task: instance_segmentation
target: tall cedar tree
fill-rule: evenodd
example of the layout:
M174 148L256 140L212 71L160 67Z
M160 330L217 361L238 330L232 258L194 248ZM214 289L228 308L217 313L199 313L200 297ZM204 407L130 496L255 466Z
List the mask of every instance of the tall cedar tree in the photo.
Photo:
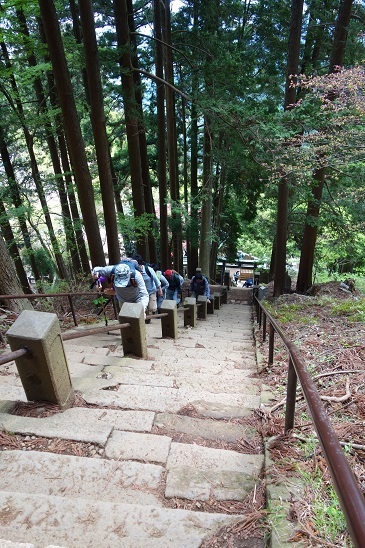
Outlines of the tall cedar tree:
M286 262L287 225L288 213L288 197L289 193L287 177L283 177L280 181L278 187L277 221L275 245L274 288L274 296L281 296L284 292L285 284ZM286 76L284 107L285 110L290 108L295 104L296 96L295 76L298 72L301 33L303 9L303 0L292 0L291 5L291 14Z
M111 164L111 157L109 151L109 145L107 136L104 109L103 93L100 72L99 56L95 31L93 7L91 0L81 0L79 4L81 23L82 27L90 103L91 109L90 113L96 153L103 208L108 250L109 264L115 264L119 262L120 258L120 254L115 204L114 197Z
M93 186L85 152L85 148L80 126L69 73L68 69L55 7L53 1L39 0L39 4L52 65L62 113L67 142L76 184L78 189L78 196L89 247L89 251L92 265L105 265L105 258L99 228L95 206Z
M299 268L297 282L297 292L304 292L312 286L312 282L315 248L317 239L319 214L325 180L326 167L321 167L315 171L313 176L312 195L307 207L306 219L303 236ZM353 0L342 0L339 9L334 35L333 44L328 74L336 72L342 66L346 47L348 28L350 22ZM327 99L334 100L330 93Z

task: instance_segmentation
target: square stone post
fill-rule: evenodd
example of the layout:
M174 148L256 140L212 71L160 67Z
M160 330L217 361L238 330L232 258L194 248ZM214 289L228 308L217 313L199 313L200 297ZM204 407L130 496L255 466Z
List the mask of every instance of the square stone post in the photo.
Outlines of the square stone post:
M129 323L130 327L121 330L121 335L124 354L133 354L142 358L147 358L147 347L144 308L142 303L123 303L118 316L119 323Z
M10 328L7 333L7 337L11 350L15 351L23 347L28 347L31 353L27 356L16 359L16 364L28 401L44 401L56 404L63 408L72 406L74 399L74 392L72 387L59 323L57 315L52 313L24 310Z
M188 309L184 311L184 324L185 328L187 326L196 327L197 309L196 302L196 298L192 297L187 297L184 301L183 306Z
M162 303L161 308L161 313L167 313L167 316L161 318L162 336L163 337L176 339L178 335L177 322L177 305L176 301L172 300L165 299Z
M221 299L221 303L223 304L227 304L228 300L228 292L227 287L223 287L222 290Z
M207 314L208 300L206 296L199 295L197 299L197 303L201 306L197 306L197 315L198 319L206 320L207 318Z
M219 310L221 305L221 297L220 293L214 293L213 298L214 296L214 309Z
M207 305L207 314L214 314L214 295L211 295L209 304L208 302Z

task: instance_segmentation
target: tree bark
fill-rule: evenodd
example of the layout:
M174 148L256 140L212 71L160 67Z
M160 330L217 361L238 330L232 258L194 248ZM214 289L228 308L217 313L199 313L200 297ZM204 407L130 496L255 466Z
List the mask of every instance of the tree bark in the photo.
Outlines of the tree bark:
M119 262L120 258L120 252L112 178L110 162L109 146L106 129L103 99L103 93L100 72L99 56L98 51L95 31L93 6L91 0L81 0L79 3L87 72L91 111L90 113L94 139L103 207L106 233L108 248L108 254L109 264L115 264Z
M168 224L167 221L168 217L167 208L167 185L166 164L165 111L165 89L162 83L157 82L156 86L157 104L157 167L159 186L160 227L160 259L162 268L165 269L171 266L169 251ZM154 28L156 41L155 42L155 59L156 75L163 80L164 75L163 66L163 47L161 42L162 38L162 31L161 16L162 4L161 0L154 0Z
M209 129L209 120L205 116L204 133L203 166L203 178L202 199L201 222L200 252L199 255L199 267L201 268L204 275L211 277L210 266L210 259L212 236L212 182L213 178L212 169L212 140Z
M83 139L79 122L69 74L56 12L53 2L46 0L39 0L39 4L44 28L58 93L59 100L62 112L68 147L78 191L78 196L83 217L83 221L88 241L91 260L93 266L105 266L105 259L98 224L91 177L87 161Z
M130 47L130 33L128 25L128 14L126 0L113 0L114 12L117 35L117 41L120 54L119 61L121 68L121 75L126 128L132 188L132 197L134 209L134 214L136 218L141 217L145 212L145 203L139 138L138 131L138 127L137 112L133 74L131 70L132 65ZM144 258L148 257L148 245L146 235L138 232L136 236L136 242L137 252Z
M174 269L180 272L182 271L182 246L181 217L180 213L176 211L180 206L178 167L177 140L175 102L175 94L172 88L167 86L165 91L166 96L167 141L170 191L173 211L172 212L172 241L173 265ZM165 25L164 29L165 33L165 76L168 83L174 85L173 61L172 52L171 21L170 0L165 0Z
M19 295L23 293L22 289L17 277L14 263L8 252L2 236L0 236L0 295ZM12 299L7 299L3 304L12 311L19 312L26 309L34 309L27 299L20 299L16 300Z
M313 281L313 270L315 250L318 232L318 221L319 217L325 178L326 169L322 167L315 171L313 176L314 182L312 186L312 195L308 203L307 208L306 220L304 228L296 290L299 292L305 293L312 285ZM337 68L342 66L345 52L348 30L348 26L350 22L353 0L342 0L340 4L334 35L333 45L330 59L329 74L336 72ZM332 93L328 93L328 99L332 101L335 97Z
M277 297L284 293L285 285L286 263L287 221L288 223L288 199L289 195L288 182L285 175L278 184L278 200L277 215L276 238L275 266L274 277L274 296ZM296 98L296 81L295 76L298 72L303 6L303 0L292 0L291 5L291 13L290 30L288 47L284 109L286 110L294 106Z

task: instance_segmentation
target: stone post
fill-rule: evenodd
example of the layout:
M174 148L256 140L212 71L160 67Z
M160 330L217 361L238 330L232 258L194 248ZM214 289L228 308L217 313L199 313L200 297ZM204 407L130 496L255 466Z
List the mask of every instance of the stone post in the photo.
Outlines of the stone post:
M214 302L214 309L219 310L221 305L221 294L219 293L215 293L213 294Z
M201 319L206 320L207 318L207 314L208 300L206 296L199 295L197 299L197 303L201 306L197 306L197 315L198 319Z
M118 316L119 323L129 323L130 327L121 330L121 335L124 354L133 354L142 358L147 358L147 347L144 308L142 303L123 303Z
M196 298L192 297L187 297L184 301L183 306L188 309L184 311L184 324L185 328L187 326L196 327L197 309L196 302Z
M56 314L29 310L24 310L6 333L11 350L15 351L23 347L28 347L31 353L27 356L16 359L16 364L28 401L44 401L56 404L63 408L72 406L74 399L74 392L72 386L65 353L59 322Z
M160 310L161 310L161 313L167 313L167 316L161 318L162 336L163 337L176 339L178 335L177 322L177 303L173 300L169 300L165 299L162 303Z
M228 300L228 294L227 287L223 287L222 289L221 302L223 304L227 304Z
M208 302L207 305L207 314L214 314L214 295L211 295L209 304Z

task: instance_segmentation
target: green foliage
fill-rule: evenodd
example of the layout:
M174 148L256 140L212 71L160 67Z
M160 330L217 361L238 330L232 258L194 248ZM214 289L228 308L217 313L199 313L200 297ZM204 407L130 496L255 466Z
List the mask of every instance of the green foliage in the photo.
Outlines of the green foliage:
M365 297L357 300L352 299L341 302L334 304L331 311L331 315L336 316L346 316L350 321L357 322L365 322Z

